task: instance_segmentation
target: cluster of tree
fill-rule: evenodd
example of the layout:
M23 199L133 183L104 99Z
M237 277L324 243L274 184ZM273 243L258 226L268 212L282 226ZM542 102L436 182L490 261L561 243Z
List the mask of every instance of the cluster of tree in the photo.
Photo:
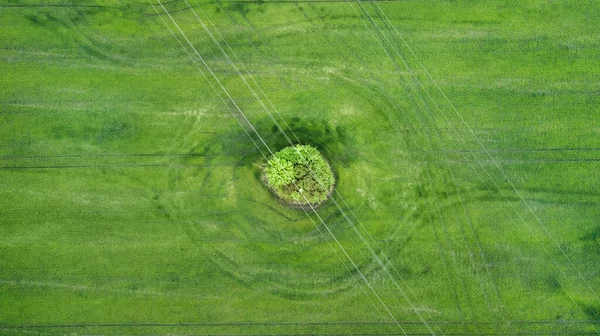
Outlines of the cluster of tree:
M304 205L321 203L328 198L333 188L335 181L333 173L330 167L318 150L309 145L294 145L296 146L287 147L276 153L268 161L265 171L266 180L270 188L283 200L292 204Z

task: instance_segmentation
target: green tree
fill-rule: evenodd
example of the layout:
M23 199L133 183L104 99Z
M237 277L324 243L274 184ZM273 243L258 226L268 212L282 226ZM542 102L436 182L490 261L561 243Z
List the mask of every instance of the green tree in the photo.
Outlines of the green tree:
M276 153L269 159L264 170L266 181L271 190L280 198L287 203L295 205L315 205L324 202L330 195L336 182L332 171L329 165L317 149L309 145L294 145L296 146L287 147Z

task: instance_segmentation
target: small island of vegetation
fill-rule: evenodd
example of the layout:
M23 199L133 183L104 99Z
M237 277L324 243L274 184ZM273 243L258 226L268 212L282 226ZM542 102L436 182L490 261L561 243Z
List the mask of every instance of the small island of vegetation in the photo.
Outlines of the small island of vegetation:
M295 145L283 149L276 153L268 160L267 164L264 168L264 178L265 182L275 195L286 204L298 206L318 206L325 202L329 197L334 188L335 182L333 171L328 163L317 149L309 145Z

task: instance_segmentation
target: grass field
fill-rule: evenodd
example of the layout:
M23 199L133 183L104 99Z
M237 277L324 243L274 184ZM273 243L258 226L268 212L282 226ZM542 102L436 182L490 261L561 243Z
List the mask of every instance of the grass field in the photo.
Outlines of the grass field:
M224 0L120 1L0 0L0 335L119 334L254 335L295 334L598 334L600 323L600 2L523 0L449 1ZM333 199L315 211L289 208L278 202L260 180L260 166L270 154L289 145L288 139L317 147L331 163L338 180Z

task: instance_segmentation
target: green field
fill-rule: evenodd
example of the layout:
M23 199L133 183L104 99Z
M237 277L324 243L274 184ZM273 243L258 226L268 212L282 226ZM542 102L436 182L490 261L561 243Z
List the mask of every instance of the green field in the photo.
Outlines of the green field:
M138 0L0 0L0 334L79 335L188 335L405 334L409 335L534 334L598 334L600 323L600 1L487 0L479 1L390 0L386 1L302 0L254 1ZM309 144L319 149L331 164L338 182L332 199L317 209L296 209L281 204L262 183L260 168L270 155L291 143Z

